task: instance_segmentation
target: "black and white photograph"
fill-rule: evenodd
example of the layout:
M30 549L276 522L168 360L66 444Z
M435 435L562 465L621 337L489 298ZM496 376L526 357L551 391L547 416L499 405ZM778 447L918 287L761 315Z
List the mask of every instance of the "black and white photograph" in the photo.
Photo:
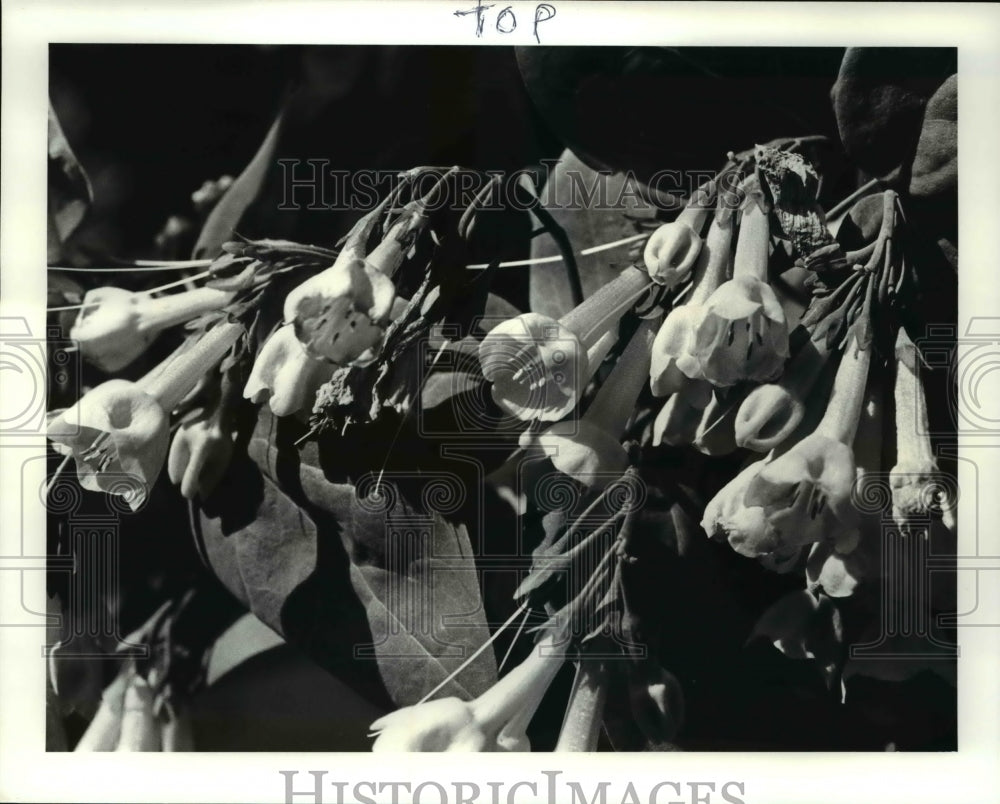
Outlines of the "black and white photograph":
M33 160L43 181L24 214L45 224L46 270L4 252L2 346L4 490L20 500L2 550L6 634L35 640L22 682L45 695L39 759L116 774L112 753L197 754L288 757L263 773L258 801L769 802L726 758L755 754L762 770L788 752L816 765L813 787L779 800L816 801L857 755L918 754L926 761L960 761L972 719L998 720L995 688L970 709L969 635L996 659L997 571L989 466L997 442L1000 318L969 314L969 292L995 314L996 282L964 220L985 208L959 200L959 150L966 184L987 195L1000 175L961 139L984 94L996 101L998 74L972 66L958 35L818 44L809 35L774 46L752 36L671 36L670 3L646 4L650 31L635 44L602 43L600 30L573 31L588 44L562 39L581 7L598 6L611 26L615 3L423 3L456 41L334 41L299 8L300 39L238 37L50 39L35 47L46 93L45 128L19 133L3 160ZM509 764L501 782L458 781L465 759L413 781L400 753L601 754L576 765ZM17 189L4 182L4 240L17 235ZM712 754L713 782L679 769L690 754ZM953 800L990 802L997 789L968 781ZM29 272L45 303L19 309ZM877 799L925 801L886 782ZM18 110L4 98L4 139ZM654 774L629 775L622 753ZM573 769L608 767L599 783ZM959 255L959 230L977 250ZM99 800L82 781L77 800Z

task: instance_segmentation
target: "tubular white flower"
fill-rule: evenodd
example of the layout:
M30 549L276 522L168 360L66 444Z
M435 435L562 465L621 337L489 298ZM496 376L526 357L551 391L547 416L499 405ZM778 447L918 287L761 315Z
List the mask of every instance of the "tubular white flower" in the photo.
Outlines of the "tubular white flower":
M166 328L189 321L205 312L222 308L232 300L233 293L206 287L158 297L113 287L102 287L87 292L83 300L83 306L70 332L70 338L78 342L81 354L90 362L103 371L109 373L120 371L142 355L158 334Z
M185 499L205 498L211 493L225 474L233 453L233 436L223 430L217 413L209 417L181 424L172 440L167 461L168 476L173 484L178 485L181 494Z
M733 278L719 286L705 303L703 315L695 330L692 353L697 358L705 377L715 385L725 387L746 380L765 382L778 377L788 355L788 331L783 309L766 279L770 244L768 213L764 208L758 192L751 190L748 205L743 214L736 248Z
M540 433L524 432L519 444L526 449L534 446L542 449L557 470L588 486L603 485L616 479L627 467L627 454L621 443L627 424L648 375L650 349L658 318L642 322L581 419L556 423Z
M558 320L536 313L527 313L499 324L486 335L479 347L479 361L485 379L492 383L491 392L494 400L501 409L521 420L558 421L575 407L580 395L615 339L615 330L620 319L650 287L651 282L645 271L629 268L586 300Z
M774 383L765 384L753 389L740 406L734 426L737 445L760 452L767 452L783 443L800 425L805 414L809 395L826 362L829 353L826 346L809 339L792 359L781 378Z
M760 543L748 543L744 549L757 555L822 541L831 541L839 552L850 552L857 545L859 517L850 494L858 476L852 445L864 403L870 360L871 344L861 346L852 335L842 357L826 412L815 431L767 464L746 490L745 505L762 507L769 526Z
M286 298L284 308L284 321L293 325L295 334L311 356L341 365L356 359L380 341L392 310L395 297L395 288L391 280L345 249L331 267L305 281L290 292Z
M256 357L243 393L244 397L257 404L266 400L273 413L278 416L288 416L304 409L311 409L318 389L331 378L336 366L331 363L312 357L296 336L293 325L285 325L278 328L267 340Z
M164 464L168 448L170 412L224 356L243 331L242 324L225 323L212 329L191 347L176 354L136 383L120 380L110 380L89 391L74 405L53 418L47 428L47 436L58 453L73 456L80 485L87 490L104 491L122 496L134 510L141 506ZM125 476L131 476L141 484L138 488L125 482Z
M698 258L694 273L694 285L688 302L669 311L654 342L650 370L650 387L656 396L667 396L680 390L691 379L704 379L702 368L694 352L696 330L704 314L704 303L720 285L728 270L731 253L733 228L732 216L715 215Z
M466 703L455 698L440 699L402 708L375 721L370 728L377 736L372 751L530 751L526 728L565 658L565 645L557 646L550 635L539 642L530 656L476 699Z
M945 526L954 531L954 502L941 485L941 476L930 440L925 396L917 372L917 352L905 331L901 326L896 343L896 373L894 389L896 416L896 462L890 472L893 520L903 532L908 532L914 519L925 520L931 513L941 512Z
M647 271L654 282L672 288L688 279L702 249L703 241L700 234L710 211L703 204L703 195L697 192L688 205L675 220L659 227L650 237L644 249L643 259Z

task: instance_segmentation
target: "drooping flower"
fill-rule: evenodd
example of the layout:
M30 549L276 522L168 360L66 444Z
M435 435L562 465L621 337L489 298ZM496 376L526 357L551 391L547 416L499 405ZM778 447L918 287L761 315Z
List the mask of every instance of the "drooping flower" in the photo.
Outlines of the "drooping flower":
M917 352L902 326L898 335L896 347L896 374L894 390L896 417L896 437L897 451L896 462L890 473L893 519L902 532L909 532L915 523L926 523L932 515L941 515L946 528L953 531L955 527L954 514L955 504L950 491L937 464L930 439L925 396L917 372Z
M224 431L218 415L214 415L181 424L172 440L167 461L168 475L172 483L179 486L180 493L185 499L205 498L212 492L225 473L233 453L233 435Z
M857 545L859 516L851 496L857 477L857 468L852 446L862 411L869 370L871 344L860 345L855 334L850 340L839 366L826 412L816 430L779 456L768 462L746 490L745 505L762 507L768 526L758 543L752 540L744 544L743 553L760 555L781 548L786 549L825 540L833 541L839 553L848 553Z
M288 416L304 409L311 409L317 390L330 379L336 368L334 364L312 357L296 336L293 325L285 325L278 328L264 344L256 358L243 393L244 397L255 403L260 403L266 400L273 413L278 416Z
M750 464L717 493L705 508L701 525L707 534L714 539L725 539L736 552L752 557L771 551L765 550L758 551L757 546L777 548L777 540L772 538L772 545L767 545L768 528L762 507L745 505L745 497L750 484L764 468L766 461L760 460ZM747 548L748 543L754 546Z
M689 277L704 244L700 235L709 213L703 192L696 192L690 202L674 221L660 226L650 237L644 249L643 258L646 269L654 282L672 289Z
M480 343L479 362L485 379L492 383L491 392L494 400L501 409L521 420L558 421L574 408L584 388L615 340L618 321L648 289L651 283L645 271L629 268L582 303L557 320L538 313L528 313L508 320L493 328Z
M70 332L70 338L78 342L81 354L90 362L103 371L109 373L120 371L142 355L158 334L169 327L191 320L205 312L220 309L232 300L234 294L207 287L157 297L113 287L102 287L90 291L84 296L82 308Z
M693 273L693 286L690 297L685 304L675 307L668 313L654 341L650 371L650 388L656 396L667 396L677 392L692 380L704 380L702 368L694 352L696 331L704 314L704 303L719 286L727 272L731 254L733 226L732 216L717 214L710 226L705 241L700 250Z
M395 287L389 278L345 250L331 267L305 281L290 292L286 298L284 308L285 322L293 325L296 336L311 356L342 365L357 359L380 341L392 310L395 297Z
M703 314L695 330L692 352L697 359L705 377L715 385L725 387L747 380L765 382L775 379L780 373L788 354L788 331L783 309L767 280L767 271L770 243L768 213L751 183L748 204L743 212L734 261L733 278L721 284L706 301Z
M531 747L525 731L553 679L565 660L565 645L559 646L551 635L538 642L530 656L477 698L469 702L449 698L419 703L393 712L374 722L370 728L377 735L372 751L528 751Z
M852 450L847 444L818 432L809 435L782 455L767 464L749 486L745 498L746 505L761 508L767 521L766 531L759 540L751 538L743 543L739 552L755 555L769 553L780 548L787 549L832 538L846 551L853 548L857 540L858 515L850 497L856 478L856 468Z
M654 318L642 322L582 417L556 423L539 433L524 431L519 444L524 448L536 447L542 450L557 470L588 486L599 486L616 480L628 466L627 453L621 443L628 421L634 410L636 401L646 381L651 345L659 319Z
M739 446L761 452L767 452L783 443L800 425L805 414L810 394L829 356L829 352L825 344L809 339L794 356L780 379L775 382L759 386L751 391L739 408L734 426L736 442Z
M180 351L136 383L120 380L109 380L86 393L77 403L53 418L49 423L47 435L57 453L73 456L80 485L85 489L121 495L133 509L140 508L161 470L168 450L170 412L223 357L244 330L241 324L225 323L212 329L190 348Z
M794 562L799 548L818 542L829 542L838 553L847 554L858 545L859 516L851 498L857 477L856 461L851 447L862 411L870 361L870 344L861 346L853 336L841 360L826 411L815 431L782 453L751 464L716 495L707 507L702 525L710 536L727 538L734 550L751 558L779 554Z

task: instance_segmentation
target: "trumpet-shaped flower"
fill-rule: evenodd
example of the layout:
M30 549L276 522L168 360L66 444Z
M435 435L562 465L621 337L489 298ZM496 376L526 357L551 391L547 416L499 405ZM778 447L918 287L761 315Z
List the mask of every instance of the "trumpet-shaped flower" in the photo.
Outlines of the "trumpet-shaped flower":
M167 453L169 433L168 415L158 401L141 390L133 383L123 380L109 380L88 392L74 405L54 418L49 424L47 436L59 454L74 456L79 483L84 489L121 494L134 510L141 507L158 475ZM136 478L142 485L131 486L125 476Z
M182 424L175 434L170 447L167 463L168 475L172 483L179 486L181 495L187 499L206 498L214 489L225 473L233 454L233 442L231 434L224 432L218 417L212 416Z
M658 284L672 288L684 281L689 277L703 245L703 241L697 232L686 221L679 220L662 225L654 232L646 244L643 255L644 263L651 279Z
M694 352L696 331L705 313L704 303L721 283L728 269L731 253L733 226L731 216L715 215L699 254L694 271L693 288L688 302L671 310L664 321L654 341L650 369L650 386L655 396L667 396L678 391L692 379L705 379L702 367Z
M213 288L201 288L154 298L147 293L137 293L113 287L102 287L90 291L84 296L82 308L70 332L70 338L78 342L81 355L104 372L116 372L126 367L143 354L159 332L170 327L193 319L205 312L221 308L233 298L233 294Z
M762 555L780 548L787 549L833 538L841 548L851 549L857 538L858 513L852 502L851 492L857 477L853 451L845 443L814 432L780 456L767 463L749 485L744 499L745 505L761 508L768 526L759 539L750 538L743 543L739 552L750 555Z
M894 391L896 414L897 459L890 473L893 519L902 531L908 532L913 522L925 522L930 514L941 514L945 527L954 531L954 501L938 467L930 440L925 396L917 373L916 350L903 328L899 329L896 347L897 364Z
M392 280L346 250L338 257L333 266L307 280L290 292L285 300L284 313L285 322L293 324L295 334L311 356L341 365L357 359L379 342L393 307L395 289Z
M47 436L57 452L73 457L82 488L121 495L134 510L142 506L167 457L169 433L168 417L171 411L222 358L243 331L242 325L227 323L210 330L192 347L175 355L137 383L112 379L90 390L74 405L54 417L48 425Z
M707 301L694 334L692 354L697 358L704 376L715 385L725 387L746 380L761 382L772 380L780 374L788 354L788 335L784 312L774 292L767 283L753 277L737 276L720 286Z
M520 441L522 447L536 446L541 448L557 470L589 486L602 485L617 479L628 466L627 454L621 443L629 418L648 375L650 348L659 319L650 319L642 322L581 419L555 423L540 433L524 432Z
M278 328L266 341L255 361L243 393L244 397L256 403L261 403L266 399L273 413L278 416L288 416L304 409L311 409L317 389L331 378L336 366L325 361L312 357L296 336L294 329L290 324Z
M530 656L477 698L467 703L453 698L418 703L387 715L372 723L371 730L377 734L372 751L526 751L531 749L525 730L565 658L565 646L557 646L551 635L538 643Z
M693 354L695 328L700 320L704 309L699 305L689 303L675 308L670 311L656 335L652 349L650 372L650 387L655 396L664 397L678 392L693 380L702 378L700 364ZM706 392L710 393L710 388L703 384Z
M761 554L755 547L759 545L777 549L777 540L770 536L768 525L763 509L759 506L748 506L745 501L746 493L752 481L758 476L765 466L765 461L761 460L747 466L712 498L705 509L701 525L707 534L714 539L725 539L736 552L752 557Z
M460 751L481 752L486 750L490 740L477 720L471 704L452 697L427 702L403 708L387 715L372 723L370 729L378 734L373 751L428 752Z
M483 375L492 385L491 392L494 400L501 409L521 420L558 421L574 408L584 388L614 341L617 324L621 317L648 289L651 283L645 272L629 268L559 320L537 313L527 313L501 323L490 331L480 344L479 359Z
M759 386L751 391L741 405L734 425L736 442L739 446L761 452L767 452L783 443L800 425L806 413L806 402L829 356L826 346L809 339L791 360L780 380Z
M745 380L765 382L778 376L788 355L788 331L783 309L766 279L770 244L768 213L759 202L755 185L752 181L748 186L749 201L743 213L736 249L732 279L721 284L706 301L703 315L695 331L693 353L697 358L705 377L718 386L729 386Z

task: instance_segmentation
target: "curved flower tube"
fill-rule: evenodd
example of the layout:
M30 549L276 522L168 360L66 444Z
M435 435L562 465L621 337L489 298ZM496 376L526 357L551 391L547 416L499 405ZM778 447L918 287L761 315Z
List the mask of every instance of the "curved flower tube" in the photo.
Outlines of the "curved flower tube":
M694 353L696 331L704 314L704 303L721 284L728 269L731 253L733 228L732 215L715 215L701 249L694 272L694 284L689 301L669 312L654 341L650 371L650 388L656 396L667 396L678 391L691 379L705 379L701 365Z
M293 325L284 325L275 330L264 344L255 360L242 395L256 404L266 400L273 413L278 416L288 416L304 409L311 409L318 389L330 379L336 368L334 364L312 357L297 337Z
M499 324L486 335L479 347L479 361L485 379L492 383L491 393L498 406L509 414L524 421L558 421L575 407L583 390L615 340L618 321L649 288L651 282L646 272L633 268L628 269L558 320L536 313L527 313Z
M701 188L692 197L688 204L675 220L659 227L651 236L644 249L643 258L644 264L652 280L671 289L689 278L703 245L703 241L700 235L710 211L705 204L705 194Z
M740 406L734 425L736 445L760 452L767 452L783 443L800 425L805 415L808 397L829 357L829 351L825 344L809 339L791 360L781 378L775 382L762 385L752 390Z
M870 361L870 343L862 347L853 336L838 369L826 411L816 430L779 456L767 458L750 465L716 495L706 508L702 526L714 538L725 537L736 552L751 558L777 554L794 561L799 547L818 542L828 542L838 553L847 554L857 546L859 517L851 497L857 474L855 458L851 448L862 411Z
M750 190L748 205L743 213L735 255L733 278L719 286L705 303L704 312L695 330L692 353L697 359L705 377L717 386L726 387L747 380L766 382L776 378L780 373L788 356L788 331L783 308L767 281L767 270L770 242L768 212L763 206L759 191Z
M657 318L642 322L581 419L556 423L540 433L525 431L521 436L520 445L527 448L533 446L541 448L557 470L588 486L600 486L616 480L627 469L628 457L621 441L647 377L650 351L655 329L660 324Z
M420 703L393 712L375 721L370 728L376 735L372 751L530 751L526 728L565 658L565 646L556 646L553 636L548 636L537 644L531 655L480 696L469 702L449 698Z
M164 463L168 448L170 412L224 356L243 331L242 324L225 323L212 329L190 348L176 354L136 383L116 379L107 381L88 392L73 406L54 417L49 423L47 436L56 452L73 457L80 485L86 489L120 495L134 511L143 504ZM127 481L127 475L139 482L139 487Z
M903 532L909 532L914 519L926 520L932 512L940 512L945 526L953 532L955 528L954 514L955 504L940 482L941 476L930 440L925 396L917 372L917 350L901 326L897 339L896 350L896 373L894 391L896 414L896 437L897 451L896 462L890 472L893 520Z
M157 297L113 287L102 287L87 292L83 300L83 306L70 332L70 338L78 342L80 351L84 358L106 373L117 372L129 365L142 355L158 334L169 327L189 321L206 312L219 309L229 303L233 297L232 293L207 287Z
M859 516L850 496L857 477L855 457L851 448L861 415L868 375L871 344L860 345L855 334L849 342L839 366L826 412L816 430L781 455L770 461L748 487L744 501L747 506L761 506L767 521L766 531L744 545L746 551L757 555L826 540L833 542L838 552L848 553L857 545Z
M182 496L187 499L206 498L214 489L225 473L233 453L233 435L224 431L217 411L212 416L181 424L172 440L167 461L168 476L173 484L178 485Z

